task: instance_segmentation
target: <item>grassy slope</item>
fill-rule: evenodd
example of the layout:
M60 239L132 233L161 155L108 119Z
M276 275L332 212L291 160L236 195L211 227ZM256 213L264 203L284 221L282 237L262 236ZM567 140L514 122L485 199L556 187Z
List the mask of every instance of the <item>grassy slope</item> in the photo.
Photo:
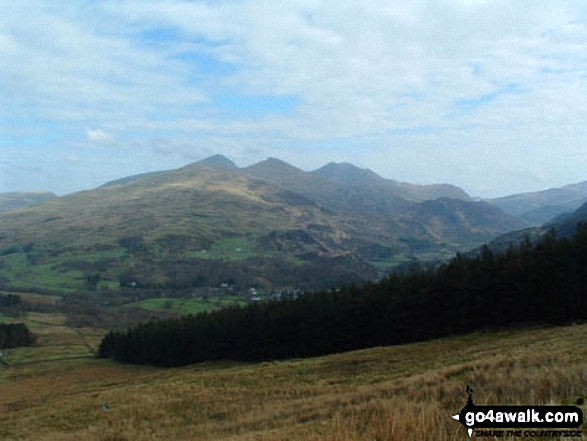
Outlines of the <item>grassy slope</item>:
M467 383L474 387L476 404L509 404L573 403L587 394L587 325L478 334L396 347L378 348L312 359L256 364L209 364L165 370L148 367L116 364L110 361L93 359L87 347L97 344L99 333L85 328L78 333L64 327L60 315L32 314L27 321L39 337L39 347L13 350L8 354L14 366L0 368L0 438L26 440L276 440L352 441L357 440L454 440L467 439L463 427L449 418L465 404ZM110 411L100 409L103 402L108 402Z

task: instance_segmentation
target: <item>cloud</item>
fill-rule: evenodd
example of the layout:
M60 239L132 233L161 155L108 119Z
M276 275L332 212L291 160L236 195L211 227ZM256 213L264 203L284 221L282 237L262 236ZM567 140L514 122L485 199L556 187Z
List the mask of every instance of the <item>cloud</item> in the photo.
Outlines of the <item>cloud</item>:
M372 0L365 3L293 1L270 4L259 1L220 3L161 1L95 4L92 10L69 9L68 13L32 14L31 21L49 37L41 39L38 30L22 25L13 33L21 38L21 59L36 59L37 63L15 65L34 88L46 116L54 118L89 118L124 131L125 127L155 124L175 130L174 123L189 116L211 124L218 133L227 119L246 118L246 112L236 116L226 105L215 106L215 96L224 96L227 101L249 96L267 97L268 114L281 112L270 108L271 97L296 97L296 113L290 125L290 136L305 137L357 136L378 131L442 123L454 104L491 96L504 85L515 83L532 87L541 76L539 68L572 70L577 67L575 59L564 53L573 44L581 51L582 25L568 23L577 17L572 2L562 2L560 8L540 2L527 3L495 2L406 2L400 6ZM420 93L420 101L402 109L398 95ZM260 132L266 127L268 119L263 118L256 124ZM46 41L37 47L30 42L37 39ZM88 19L90 12L97 17L95 24ZM59 105L58 95L70 105Z
M394 179L422 181L433 177L451 182L450 173L468 176L460 181L474 186L478 158L485 160L484 176L504 188L503 170L514 175L507 185L518 188L536 183L521 152L543 155L537 163L554 163L546 159L556 149L558 169L568 168L570 180L587 167L585 158L563 163L582 145L587 108L587 58L587 6L583 1L413 0L393 4L379 0L352 1L314 0L204 2L175 0L70 3L25 0L0 6L0 133L16 133L25 120L31 129L46 127L48 148L84 143L129 145L126 163L155 154L171 162L209 151L227 154L244 163L258 159L258 151L302 164L313 165L307 155L326 160L371 160L363 163Z
M87 137L88 141L93 142L105 144L110 143L114 140L114 136L100 129L87 129Z
M189 69L182 65L168 62L166 56L148 48L140 48L119 29L109 29L100 25L108 22L109 16L98 9L93 11L76 10L70 6L62 9L50 8L47 14L25 2L0 11L6 14L1 20L9 29L11 39L16 49L4 51L0 64L3 74L0 85L14 104L12 110L30 114L29 105L34 102L33 112L36 118L61 122L91 120L100 125L110 124L124 129L127 122L137 121L148 122L150 113L155 109L166 108L173 112L185 106L202 101L204 95L197 89L188 85ZM92 22L92 13L97 21Z

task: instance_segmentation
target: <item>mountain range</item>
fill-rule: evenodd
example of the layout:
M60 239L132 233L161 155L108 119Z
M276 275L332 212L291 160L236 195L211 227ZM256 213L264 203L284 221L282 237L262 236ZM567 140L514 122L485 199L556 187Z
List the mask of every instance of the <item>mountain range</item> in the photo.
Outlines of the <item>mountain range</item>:
M415 259L439 259L449 257L456 251L470 249L507 232L528 226L528 222L484 201L474 201L463 189L450 185L415 185L382 178L373 172L347 163L331 163L314 171L306 172L278 159L271 158L241 169L224 156L217 155L175 170L142 174L109 182L93 190L79 192L49 200L44 203L0 214L0 283L14 287L39 287L58 290L114 288L129 285L155 289L178 289L229 282L239 285L260 285L273 288L299 286L306 288L333 286L377 277L381 270Z
M578 224L587 224L587 201L573 212L561 214L539 226L533 226L518 230L512 231L497 237L488 244L489 248L497 252L502 252L506 250L511 246L516 246L524 241L528 240L532 243L537 243L547 235L554 231L556 237L561 238L569 238L575 234ZM473 253L477 253L481 250L474 250Z
M567 185L559 188L553 188L535 192L517 194L499 198L489 199L487 201L497 206L508 214L522 218L534 225L539 225L547 222L564 213L571 213L577 209L587 201L587 181L579 183Z

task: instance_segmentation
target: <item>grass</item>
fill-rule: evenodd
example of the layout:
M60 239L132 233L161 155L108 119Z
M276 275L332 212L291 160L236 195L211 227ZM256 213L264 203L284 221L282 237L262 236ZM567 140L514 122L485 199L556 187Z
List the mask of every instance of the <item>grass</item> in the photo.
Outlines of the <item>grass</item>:
M410 261L411 259L404 255L399 255L392 258L385 259L372 260L368 262L378 269L382 270L386 270L388 269Z
M25 302L29 304L36 305L53 305L59 302L62 298L58 296L50 295L44 295L31 293L11 292L4 291L0 290L0 294L6 295L11 294L17 295Z
M235 296L212 298L206 300L202 297L192 298L180 298L176 299L166 298L153 298L144 300L127 305L133 307L138 307L150 311L164 310L177 312L184 314L197 314L201 312L208 312L224 306L239 305L244 304L243 298Z
M32 265L28 261L25 253L15 253L4 257L5 268L0 271L0 275L9 278L11 286L17 288L27 288L31 287L58 290L61 292L72 292L84 288L85 284L82 271L69 271L65 272L57 271L53 268L54 264L42 264Z
M211 248L205 252L202 251L198 252L196 257L216 259L221 258L236 260L245 259L259 254L253 249L253 245L248 240L240 238L224 238L214 244Z
M466 440L466 434L462 426L449 418L463 407L466 400L465 385L471 384L476 404L570 404L587 395L587 325L475 334L395 347L377 348L311 359L252 364L214 363L169 369L117 364L111 361L92 359L79 333L64 328L61 316L33 315L26 320L36 324L40 342L37 348L10 351L13 366L0 368L0 438L24 440L226 440L301 441ZM92 344L98 341L100 332L82 329L81 335ZM109 411L102 410L103 402L108 403Z
M28 312L25 318L10 318L5 316L1 321L5 323L24 323L36 337L38 344L34 347L17 348L9 350L9 362L14 365L53 361L62 361L67 359L92 358L94 352L97 348L104 332L91 329L74 329L67 326L65 315L58 313L48 313Z

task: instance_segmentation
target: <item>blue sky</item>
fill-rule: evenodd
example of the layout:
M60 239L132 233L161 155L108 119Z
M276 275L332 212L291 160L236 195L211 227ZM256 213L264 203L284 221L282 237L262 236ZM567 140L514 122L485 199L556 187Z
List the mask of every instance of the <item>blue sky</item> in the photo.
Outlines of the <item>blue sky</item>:
M137 173L178 167L219 152L244 167L272 155L308 171L332 161L345 161L369 168L387 178L416 183L452 182L475 196L489 197L542 189L587 180L587 4L583 1L501 0L343 1L181 1L177 0L75 1L26 0L0 3L0 192L46 190L62 194L98 186L107 181Z

